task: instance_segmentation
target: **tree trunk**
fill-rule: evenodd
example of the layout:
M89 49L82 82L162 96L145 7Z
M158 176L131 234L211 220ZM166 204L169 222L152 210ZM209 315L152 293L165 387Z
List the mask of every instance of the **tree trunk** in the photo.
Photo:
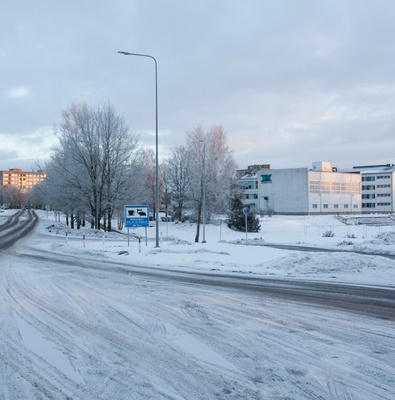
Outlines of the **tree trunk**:
M106 212L104 210L103 217L103 230L106 231L107 229L107 217L108 217Z
M200 223L202 212L202 208L203 192L201 192L201 194L198 208L197 225L197 229L195 238L195 242L199 242L200 227Z
M109 207L108 210L108 232L111 232L112 228L112 224L111 222L113 213L111 209L111 207Z
M200 196L198 208L197 225L197 229L196 233L195 242L199 242L200 224L202 213L203 191L203 176L201 177L200 192Z

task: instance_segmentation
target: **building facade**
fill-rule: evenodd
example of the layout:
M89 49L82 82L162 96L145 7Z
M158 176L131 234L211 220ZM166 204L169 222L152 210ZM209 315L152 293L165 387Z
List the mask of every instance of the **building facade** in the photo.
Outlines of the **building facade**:
M14 168L7 171L0 171L0 187L4 188L8 186L18 187L22 193L27 193L35 185L41 182L45 179L46 175L44 171L34 172L29 172L23 171L20 169Z
M395 193L395 186L394 182L395 178L395 164L385 164L383 165L354 166L350 171L360 172L362 184L361 189L362 205L361 203L363 213L391 213L395 211L394 197Z
M333 167L331 162L314 162L312 168L276 169L261 169L237 179L236 184L243 191L242 202L257 213L264 214L268 213L296 215L321 214L361 213L361 175L359 171L347 172L339 172Z

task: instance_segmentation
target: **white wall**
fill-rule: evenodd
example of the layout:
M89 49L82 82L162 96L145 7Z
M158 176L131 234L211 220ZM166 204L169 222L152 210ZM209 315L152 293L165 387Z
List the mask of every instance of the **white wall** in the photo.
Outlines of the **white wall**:
M309 182L316 182L319 186L319 190L314 190L311 183L309 194L309 213L327 213L331 214L340 213L359 213L362 211L361 206L361 196L360 192L361 184L361 178L360 174L332 172L314 171L309 171Z
M298 168L296 169L280 169L264 170L259 173L259 196L261 207L264 210L267 205L274 210L275 213L294 214L308 214L308 184L307 180L308 172L308 168ZM262 182L261 175L270 175L270 181ZM267 197L268 201L263 200Z

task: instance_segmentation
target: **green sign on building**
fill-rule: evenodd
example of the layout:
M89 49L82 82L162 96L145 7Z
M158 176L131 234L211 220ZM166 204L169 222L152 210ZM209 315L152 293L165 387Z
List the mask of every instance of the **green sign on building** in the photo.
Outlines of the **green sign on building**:
M272 183L271 178L271 174L267 174L265 175L261 175L261 183Z

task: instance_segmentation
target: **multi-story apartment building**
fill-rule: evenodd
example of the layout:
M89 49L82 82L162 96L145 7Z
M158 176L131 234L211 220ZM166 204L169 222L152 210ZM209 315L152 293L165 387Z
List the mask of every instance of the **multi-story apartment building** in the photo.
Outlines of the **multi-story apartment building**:
M361 190L362 198L362 212L367 213L391 213L395 211L394 197L395 193L395 164L385 164L383 165L376 165L356 166L349 170L352 172L360 172L362 179L362 186Z
M36 172L27 172L17 168L14 168L7 171L0 171L0 187L5 187L9 186L18 187L22 193L27 193L35 185L43 181L46 177L46 173L42 171Z

